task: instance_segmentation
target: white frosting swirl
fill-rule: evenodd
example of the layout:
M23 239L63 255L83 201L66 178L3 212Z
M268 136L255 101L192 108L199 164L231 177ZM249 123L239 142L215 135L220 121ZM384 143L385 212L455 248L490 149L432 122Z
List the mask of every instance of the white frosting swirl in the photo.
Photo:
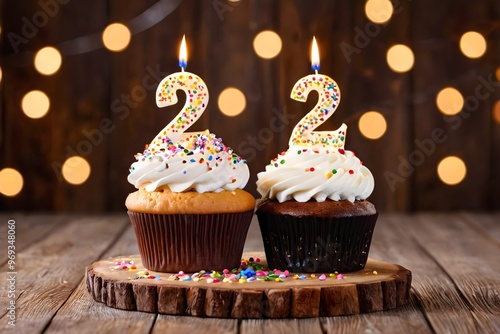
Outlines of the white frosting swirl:
M224 145L222 140L207 132L201 133L185 133L183 138L174 143L166 137L162 140L164 144L157 144L157 147L149 147L141 154L136 155L137 162L131 165L128 181L138 189L142 187L151 192L166 184L172 192L183 192L193 190L199 193L210 192L219 192L223 190L234 190L238 188L242 189L247 184L249 177L249 171L246 161L233 152L231 148Z
M347 200L351 202L366 199L372 192L374 188L374 179L369 169L365 167L352 151L321 147L306 147L293 144L287 151L280 154L267 166L265 171L258 174L257 189L263 198L276 199L280 202L288 201L293 199L299 202L306 202L313 199L321 203L328 198L332 200Z

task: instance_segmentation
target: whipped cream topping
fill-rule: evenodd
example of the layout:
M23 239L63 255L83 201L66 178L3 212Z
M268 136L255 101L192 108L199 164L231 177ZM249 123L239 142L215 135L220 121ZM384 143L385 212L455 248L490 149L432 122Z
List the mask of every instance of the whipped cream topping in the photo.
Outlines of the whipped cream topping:
M241 189L247 184L249 177L249 170L245 160L234 153L232 149L224 145L221 139L206 131L202 133L184 133L182 138L174 143L167 136L146 148L144 152L136 155L137 161L131 165L128 181L138 189L142 187L151 192L162 186L168 186L172 192L182 192L194 190L199 193Z
M374 180L371 173L351 151L329 147L306 147L299 145L291 145L287 151L280 154L267 166L265 171L258 174L257 189L263 198L276 199L280 202L295 200L299 202L306 202L313 199L321 203L327 199L336 200L347 200L351 202L366 199L372 192L374 188Z

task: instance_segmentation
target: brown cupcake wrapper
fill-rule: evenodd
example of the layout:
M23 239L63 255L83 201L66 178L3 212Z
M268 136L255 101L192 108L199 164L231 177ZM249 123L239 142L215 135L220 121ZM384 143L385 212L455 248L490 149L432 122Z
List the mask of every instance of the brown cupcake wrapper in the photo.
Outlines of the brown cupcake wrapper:
M208 214L151 214L128 211L137 239L142 262L147 269L160 272L170 272L174 273L179 271L192 272L203 270L220 270L238 267L240 263L244 245L254 210L240 213Z
M342 272L358 271L364 268L367 260L372 237L378 214L362 216L335 218L301 217L296 217L285 215L274 215L257 212L258 219L263 240L267 261L271 269L288 270L292 272L331 273L335 271Z

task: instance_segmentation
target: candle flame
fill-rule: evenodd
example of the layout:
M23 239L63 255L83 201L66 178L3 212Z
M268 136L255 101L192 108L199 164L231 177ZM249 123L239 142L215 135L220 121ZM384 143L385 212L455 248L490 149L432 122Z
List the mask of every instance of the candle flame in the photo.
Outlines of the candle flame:
M187 50L185 38L185 35L183 35L183 36L180 48L179 57L179 65L183 71L187 66Z
M318 45L317 44L316 39L314 36L313 39L311 51L311 66L313 70L317 72L320 68L320 62Z

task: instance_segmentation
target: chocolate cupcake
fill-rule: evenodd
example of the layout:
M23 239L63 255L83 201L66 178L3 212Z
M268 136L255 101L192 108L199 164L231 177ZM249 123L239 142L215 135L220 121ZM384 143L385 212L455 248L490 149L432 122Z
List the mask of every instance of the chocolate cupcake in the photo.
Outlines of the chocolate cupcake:
M257 189L262 198L256 210L263 239L267 261L271 268L296 272L345 272L363 269L367 260L371 240L378 214L374 206L366 200L374 188L374 180L371 173L352 152L344 149L345 138L347 126L343 124L339 129L331 132L313 132L312 130L332 115L340 100L340 92L336 83L330 77L315 74L307 76L299 80L292 91L292 98L303 102L311 90L318 90L320 97L318 105L297 124L290 139L288 151L280 153L267 167L265 171L258 174Z

